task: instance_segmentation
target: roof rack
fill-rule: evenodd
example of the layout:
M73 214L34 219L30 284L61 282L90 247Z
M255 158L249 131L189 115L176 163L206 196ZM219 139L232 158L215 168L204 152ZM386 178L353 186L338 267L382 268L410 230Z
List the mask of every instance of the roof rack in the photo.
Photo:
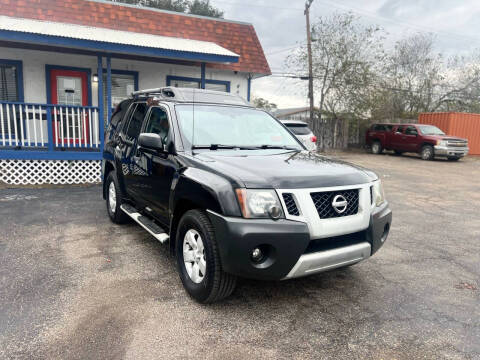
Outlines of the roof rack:
M164 88L156 88L148 89L137 91L132 92L132 97L136 98L141 96L148 97L152 95L159 95L163 97L167 97L170 98L175 97L175 94L170 88L166 87L168 88L162 87Z

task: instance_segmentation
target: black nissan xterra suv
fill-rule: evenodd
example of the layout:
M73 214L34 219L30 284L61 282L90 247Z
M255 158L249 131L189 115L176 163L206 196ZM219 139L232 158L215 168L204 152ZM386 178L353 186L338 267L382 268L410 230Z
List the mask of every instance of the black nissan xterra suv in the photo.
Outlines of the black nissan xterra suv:
M196 300L204 303L213 302L231 294L235 287L237 276L265 280L291 279L357 263L373 255L384 243L388 235L392 218L380 181L374 173L363 168L308 152L288 129L266 112L252 107L240 97L231 94L211 91L167 87L137 92L117 106L106 132L102 166L103 180L103 193L111 220L118 224L131 218L162 243L169 241L171 253L176 256L177 268L186 291Z

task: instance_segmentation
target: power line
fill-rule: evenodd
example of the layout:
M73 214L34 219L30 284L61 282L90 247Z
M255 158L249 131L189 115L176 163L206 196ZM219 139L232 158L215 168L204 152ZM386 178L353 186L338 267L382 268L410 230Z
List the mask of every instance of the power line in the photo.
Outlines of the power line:
M393 19L382 16L363 10L347 5L332 2L328 0L317 0L322 4L332 6L342 10L348 10L364 16L372 18L377 20L381 20L401 25L408 27L413 28L422 32L433 33L439 35L450 36L472 40L479 41L480 43L480 38L463 34L452 33L441 30L437 30L402 20Z

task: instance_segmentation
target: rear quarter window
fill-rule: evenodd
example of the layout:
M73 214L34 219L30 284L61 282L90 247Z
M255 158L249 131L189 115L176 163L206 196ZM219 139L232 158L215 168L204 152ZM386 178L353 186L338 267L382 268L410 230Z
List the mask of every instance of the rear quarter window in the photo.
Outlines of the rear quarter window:
M308 126L309 125L303 124L286 124L286 126L293 134L298 135L307 135L311 133L311 131Z

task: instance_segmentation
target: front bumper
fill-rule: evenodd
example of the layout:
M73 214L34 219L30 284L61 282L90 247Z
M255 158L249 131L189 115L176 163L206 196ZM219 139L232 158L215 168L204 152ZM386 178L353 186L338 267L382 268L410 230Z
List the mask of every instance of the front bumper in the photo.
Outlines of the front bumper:
M242 277L266 280L277 280L309 275L351 264L364 260L375 253L384 243L388 235L392 219L392 214L386 202L371 214L369 226L366 230L346 236L311 240L307 223L290 220L250 219L226 217L210 211L208 215L215 229L223 269L227 272ZM261 248L265 254L264 260L258 264L251 260L251 253L254 248Z
M434 145L434 150L435 156L448 156L463 157L467 155L469 151L469 147L461 147L455 148L457 147L452 147L442 146L436 145L435 147Z

